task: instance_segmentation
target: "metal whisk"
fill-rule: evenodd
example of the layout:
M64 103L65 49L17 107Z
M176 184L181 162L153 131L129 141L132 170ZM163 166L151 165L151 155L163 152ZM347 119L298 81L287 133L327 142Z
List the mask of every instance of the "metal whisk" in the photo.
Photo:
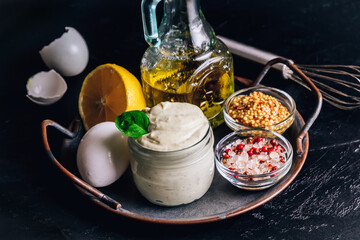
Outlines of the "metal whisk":
M324 100L335 107L344 110L348 110L360 108L360 67L351 65L302 65L296 64L296 66L308 76L318 88L322 94ZM231 40L221 36L217 37L222 40L233 54L243 57L261 64L265 64L272 59L280 57L271 53L263 51L247 45ZM275 64L274 68L281 71L284 78L291 79L309 90L306 84L285 65L283 64Z

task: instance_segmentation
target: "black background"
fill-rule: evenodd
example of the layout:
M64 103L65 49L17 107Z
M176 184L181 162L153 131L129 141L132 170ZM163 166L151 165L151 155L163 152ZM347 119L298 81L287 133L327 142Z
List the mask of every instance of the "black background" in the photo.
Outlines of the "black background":
M269 202L245 214L219 222L190 226L171 226L143 223L113 215L94 205L76 191L73 187L51 163L45 154L41 138L40 125L43 119L52 119L67 127L77 113L77 100L83 79L96 66L109 62L123 66L140 79L139 63L147 45L143 37L140 7L140 1L105 0L37 1L1 0L0 5L0 166L0 239L7 239L223 239L358 239L360 231L360 158L360 110L342 111L325 104L318 119L310 130L310 149L305 165L295 180L286 190ZM204 14L216 33L292 59L297 63L310 64L349 64L360 65L360 1L340 0L279 0L275 1L259 0L203 0L201 4ZM84 36L90 51L90 58L86 69L79 76L65 78L69 88L62 99L53 105L45 107L34 104L26 98L26 80L34 74L47 69L38 52L43 47L62 34L65 26L73 26ZM306 118L311 112L314 102L307 91L288 81L281 80L277 73L272 73L275 78L268 78L264 83L270 86L277 86L289 92L296 101L299 112ZM234 56L235 75L253 79L259 72L262 66ZM160 16L162 11L161 2L158 7Z

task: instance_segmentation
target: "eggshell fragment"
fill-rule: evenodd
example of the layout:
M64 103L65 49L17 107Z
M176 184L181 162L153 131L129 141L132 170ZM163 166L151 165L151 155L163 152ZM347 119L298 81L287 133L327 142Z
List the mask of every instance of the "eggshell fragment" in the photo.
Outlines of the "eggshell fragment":
M130 155L128 150L127 139L128 137L119 131L116 127L114 122L102 122L89 129L80 142L77 153L77 165L81 176L86 182L95 187L103 187L111 184L121 177L127 168L129 164Z
M61 98L67 90L67 85L64 79L54 70L51 70L47 72L43 71L36 74L29 79L26 86L27 90L27 97L32 101L38 104L43 105L49 105L54 103L61 99Z
M82 72L85 68L88 62L89 57L89 53L87 45L84 39L77 30L71 27L64 27L67 31L59 38L50 43L49 45L44 47L40 52L41 57L45 63L50 69L54 69L58 72L63 76L74 76Z

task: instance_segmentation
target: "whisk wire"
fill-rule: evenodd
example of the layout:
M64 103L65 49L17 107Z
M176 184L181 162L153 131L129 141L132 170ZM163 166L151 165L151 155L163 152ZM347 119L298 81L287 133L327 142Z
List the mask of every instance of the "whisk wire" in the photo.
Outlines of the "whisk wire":
M350 89L354 90L358 92L360 92L360 84L350 82L338 79L324 75L312 73L304 70L303 72L308 76L313 77L317 77L325 80L329 80L333 83L335 83L346 87ZM324 87L329 85L323 84L323 85Z
M324 84L312 78L310 78L314 83L314 84L318 86L319 90L322 93L324 101L325 101L333 106L343 110L350 110L358 108L360 108L360 99L354 96L349 95L339 91ZM324 90L324 89L337 94L342 95L349 98L353 100L355 102L352 102L344 101L330 94ZM300 85L308 89L309 90L305 83L303 83L301 79L298 76L292 75L291 80L292 80L296 82ZM320 87L319 86L322 86L322 88Z
M349 69L357 72L360 73L360 66L352 65L317 65L301 64L297 64L297 66L302 67L300 68L307 69L305 68L315 71L323 71L326 69L332 69L329 71L335 71L335 72L339 70L340 69ZM345 73L349 73L347 72L345 71ZM360 76L360 75L356 75L359 76Z
M333 65L320 65L319 64L320 68L315 68L317 66L313 65L296 65L303 71L312 72L316 72L332 74L337 75L348 76L354 79L360 83L360 78L359 80L360 74L356 74L346 71L338 69L334 69L338 67L339 67L351 69L355 71L360 73L360 67L356 66ZM359 84L341 80L333 78L333 79L344 82L348 83L351 85L360 86ZM333 68L331 69L322 69L324 66L329 67L333 66ZM314 68L312 68L310 67L314 66Z

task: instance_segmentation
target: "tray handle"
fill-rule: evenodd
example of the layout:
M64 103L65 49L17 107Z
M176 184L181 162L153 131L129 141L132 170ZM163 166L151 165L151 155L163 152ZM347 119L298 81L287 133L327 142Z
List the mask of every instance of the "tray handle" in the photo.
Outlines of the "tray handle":
M257 86L262 80L267 73L268 71L274 64L281 63L285 65L290 68L293 72L297 74L311 90L311 91L316 98L317 103L315 109L313 113L309 118L301 130L298 136L296 141L297 147L297 154L300 155L303 153L303 148L302 143L303 139L310 128L318 116L320 112L322 105L322 96L320 92L316 86L313 83L300 69L296 67L297 66L291 62L293 61L280 57L271 60L266 64L262 71L254 82L252 86Z
M55 157L52 152L48 141L47 128L49 126L53 127L70 138L74 138L76 136L76 132L72 132L55 122L51 120L44 120L42 123L42 130L43 142L47 153L50 158L55 165L77 186L85 190L99 200L111 208L115 210L119 210L121 208L121 204L92 186L82 180L73 174L64 167L62 165Z

